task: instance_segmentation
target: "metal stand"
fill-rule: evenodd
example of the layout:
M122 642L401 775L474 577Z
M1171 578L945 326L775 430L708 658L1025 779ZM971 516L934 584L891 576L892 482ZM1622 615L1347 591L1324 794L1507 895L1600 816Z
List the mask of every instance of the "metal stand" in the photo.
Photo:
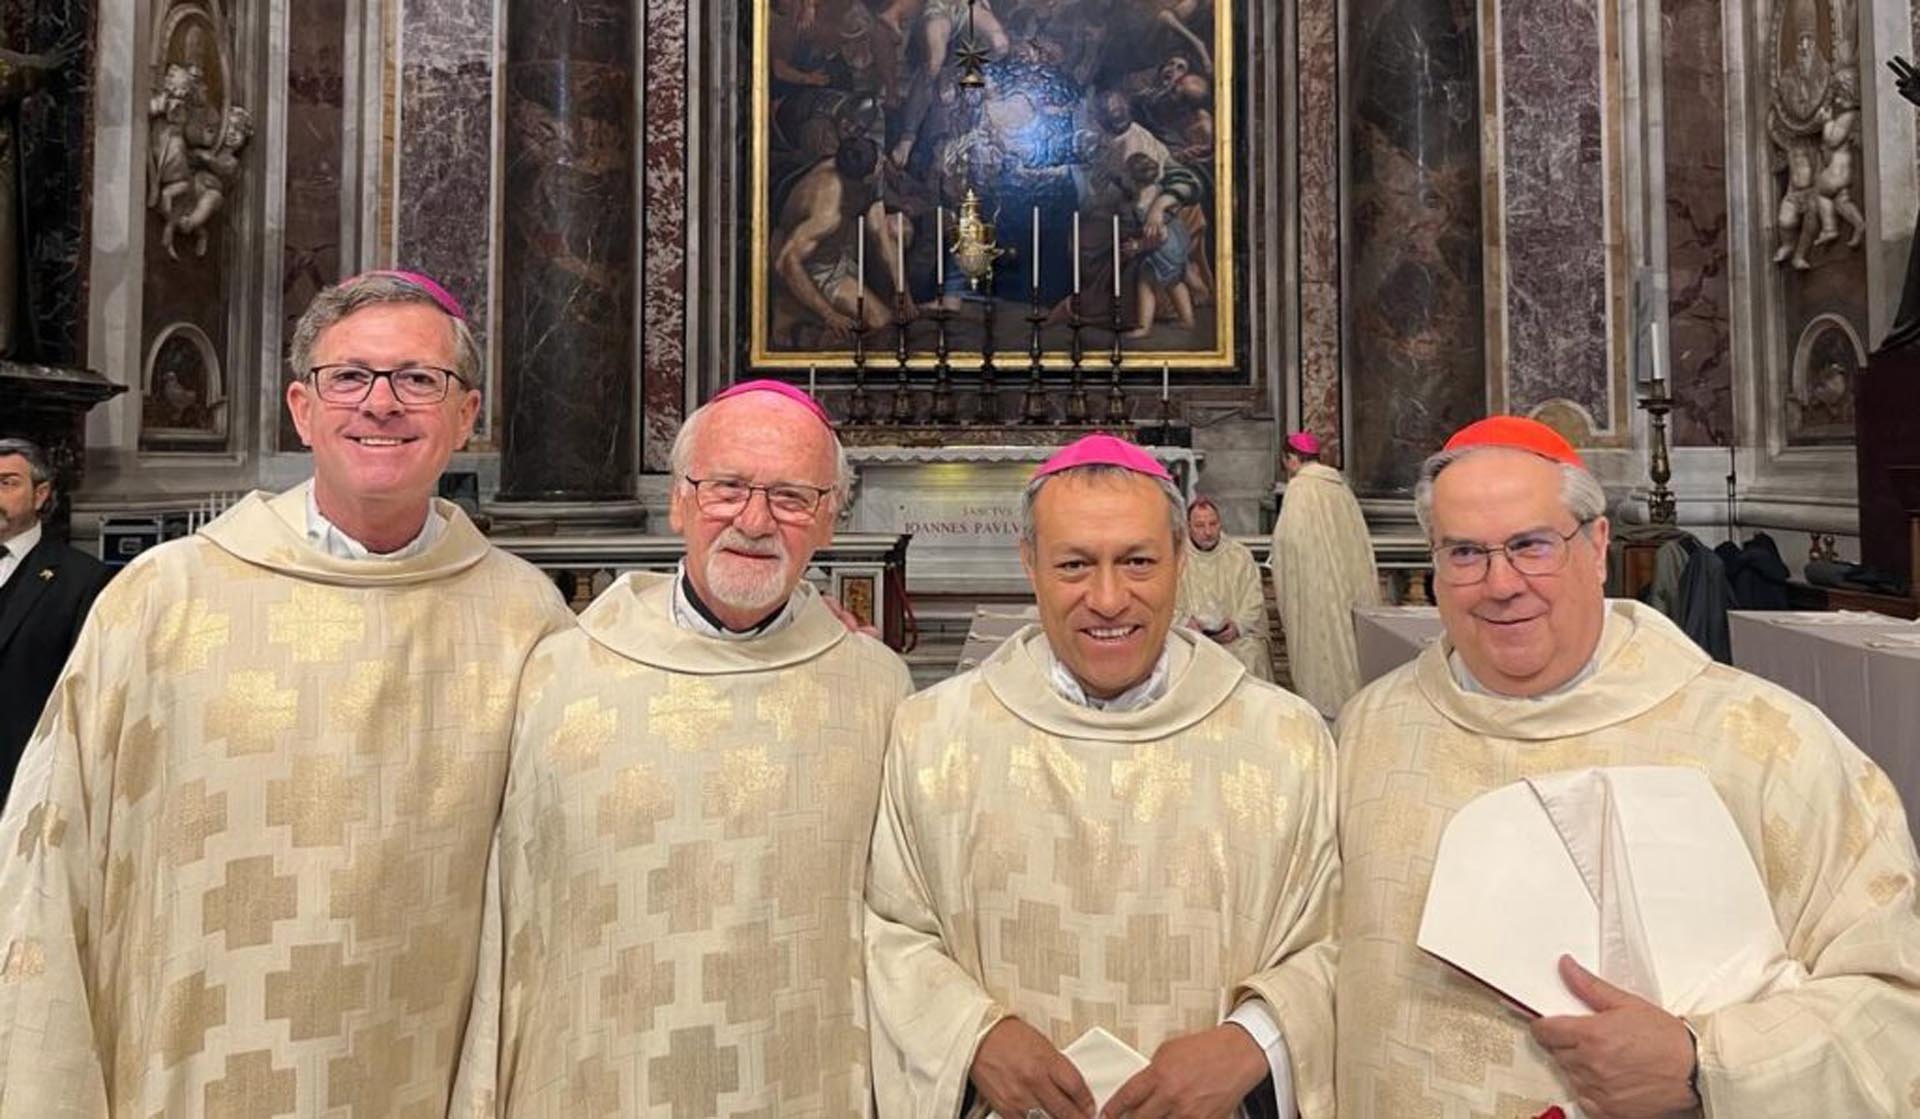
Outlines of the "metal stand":
M1021 423L1031 425L1047 424L1050 419L1050 410L1047 403L1044 382L1042 330L1049 316L1040 301L1039 293L1035 291L1030 300L1029 311L1026 318L1030 325L1028 356L1028 374L1022 409Z
M997 425L1001 420L995 359L997 302L993 294L993 275L989 273L982 281L981 288L984 299L982 317L983 329L980 372L981 379L975 421L984 425Z
M1070 425L1084 425L1089 422L1090 412L1083 367L1084 355L1082 332L1089 323L1082 316L1081 296L1076 293L1069 297L1070 360L1071 380L1065 410L1065 422Z
M895 355L897 366L897 373L890 414L891 423L904 426L912 421L914 410L910 392L909 371L910 356L908 334L909 294L903 290L896 292L894 300L894 322L896 333L896 344Z
M854 326L853 387L848 403L847 420L850 425L866 425L872 423L874 416L873 401L866 388L866 370L867 360L866 337L870 329L865 318L865 296L863 291L857 299L857 312Z
M1121 372L1123 360L1123 322L1121 301L1117 296L1112 303L1110 320L1111 332L1111 347L1109 355L1110 371L1109 386L1106 403L1105 422L1109 425L1118 426L1130 423L1130 412L1127 399L1122 387Z
M1664 379L1651 381L1648 393L1640 398L1638 405L1651 416L1653 442L1649 476L1654 484L1648 498L1650 523L1673 526L1677 521L1675 497L1665 484L1671 479L1671 468L1667 438L1667 416L1674 406Z
M951 373L948 326L955 313L944 304L944 293L926 314L933 319L936 327L935 376L930 408L929 422L936 425L947 425L955 422L956 410Z

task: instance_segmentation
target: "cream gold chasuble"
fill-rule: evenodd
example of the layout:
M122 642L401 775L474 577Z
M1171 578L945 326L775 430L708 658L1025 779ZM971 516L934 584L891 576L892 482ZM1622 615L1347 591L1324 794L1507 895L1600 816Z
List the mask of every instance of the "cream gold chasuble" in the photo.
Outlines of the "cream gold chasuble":
M602 595L571 631L541 645L527 675L498 847L498 975L480 991L455 1114L588 1119L599 1117L839 1119L871 1113L861 933L861 896L887 731L894 709L911 688L905 665L880 642L848 632L804 582L791 624L760 638L723 641L681 629L671 620L672 576L628 574Z
M1804 966L1810 978L1795 990L1698 1016L1700 1084L1710 1116L1743 1119L1887 1116L1920 1114L1920 914L1915 894L1916 856L1901 807L1890 781L1815 708L1768 682L1712 661L1662 615L1638 603L1611 603L1595 674L1562 694L1530 701L1470 693L1455 683L1443 641L1358 695L1340 725L1341 844L1345 865L1338 989L1339 1107L1343 1119L1530 1117L1555 1104L1575 1114L1574 1101L1547 1054L1532 1042L1524 1019L1486 988L1419 950L1415 944L1438 838L1455 811L1480 794L1522 779L1589 766L1683 765L1704 771L1729 811L1760 873L1789 956Z
M1360 679L1351 610L1356 605L1376 605L1379 600L1378 577L1368 530L1356 499L1337 469L1310 462L1289 482L1273 534L1270 561L1293 689L1331 719L1359 687Z
M392 561L334 559L305 543L305 485L275 498L255 493L193 537L144 553L103 591L27 750L0 829L0 1117L439 1117L445 1112L475 976L486 862L506 773L514 684L538 638L573 623L548 579L492 546L452 504L439 505L449 527L423 555Z
M1189 619L1199 619L1207 629L1219 628L1223 622L1232 621L1241 634L1234 642L1222 646L1260 680L1272 680L1272 675L1265 596L1252 551L1224 534L1210 551L1201 551L1189 542L1185 548L1176 615L1182 625Z
M868 884L868 949L876 1091L885 1119L946 1119L959 1114L977 1044L999 1019L1014 1014L1063 1047L1098 1025L1147 1055L1171 1037L1216 1027L1239 1001L1258 995L1270 1004L1290 1050L1300 1114L1315 1119L1332 1112L1331 932L1340 869L1334 834L1332 745L1321 719L1298 698L1250 676L1215 643L1175 630L1170 639L1170 691L1137 712L1106 713L1062 700L1047 683L1043 630L1028 626L978 668L909 699L895 717Z

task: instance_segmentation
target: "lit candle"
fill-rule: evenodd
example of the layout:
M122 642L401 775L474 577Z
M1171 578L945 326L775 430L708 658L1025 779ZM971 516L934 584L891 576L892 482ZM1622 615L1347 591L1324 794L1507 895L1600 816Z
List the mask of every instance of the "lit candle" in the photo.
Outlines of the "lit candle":
M1039 208L1035 205L1032 209L1032 222L1031 285L1037 297L1041 281L1040 248L1041 236Z
M1117 303L1121 296L1121 268L1119 215L1115 213L1112 219L1113 295Z
M1164 402L1168 401L1170 397L1170 366L1168 362L1163 361L1161 390L1160 399Z
M1656 320L1651 324L1650 339L1651 376L1654 383L1665 381L1665 361L1666 357L1663 324Z
M936 287L938 291L944 291L944 259L946 251L944 232L944 207L936 207Z
M1081 225L1080 214L1077 210L1073 216L1071 244L1073 294L1078 295L1081 291Z
M865 267L867 231L867 223L866 216L863 212L858 219L857 260L857 282L860 294L863 298L866 289L865 280Z
M895 288L896 292L904 292L906 288L905 278L904 237L904 212L896 212L896 281Z

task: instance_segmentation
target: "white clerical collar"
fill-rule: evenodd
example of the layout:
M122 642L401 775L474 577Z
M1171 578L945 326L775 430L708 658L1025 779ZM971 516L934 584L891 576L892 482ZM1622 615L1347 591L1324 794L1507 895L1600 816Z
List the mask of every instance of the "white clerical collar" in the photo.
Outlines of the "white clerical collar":
M1141 682L1113 697L1105 700L1088 695L1081 683L1053 652L1049 643L1041 641L1047 661L1049 682L1057 694L1076 705L1110 713L1127 713L1145 708L1165 695L1169 686L1170 646L1165 647L1148 676Z
M1473 694L1483 695L1501 699L1526 699L1532 701L1541 701L1568 693L1594 675L1599 667L1601 642L1596 643L1594 654L1580 672L1558 687L1532 696L1522 697L1506 695L1488 688L1478 681L1466 664L1457 648L1448 654L1448 665L1455 681L1463 690Z
M398 561L410 558L428 550L443 534L448 522L429 500L427 515L419 533L409 542L393 552L375 553L334 525L319 510L313 487L309 485L306 498L306 538L312 546L337 559Z
M11 580L12 575L24 564L25 557L40 543L43 533L43 526L37 519L33 526L23 531L4 543L6 554L4 558L0 558L0 585L4 585Z
M688 584L684 558L676 568L673 584L674 592L671 601L671 614L674 624L680 628L708 637L728 641L747 641L762 638L778 632L793 623L797 616L795 603L799 596L792 593L775 618L749 631L735 631L726 629L710 620L689 597L687 591Z

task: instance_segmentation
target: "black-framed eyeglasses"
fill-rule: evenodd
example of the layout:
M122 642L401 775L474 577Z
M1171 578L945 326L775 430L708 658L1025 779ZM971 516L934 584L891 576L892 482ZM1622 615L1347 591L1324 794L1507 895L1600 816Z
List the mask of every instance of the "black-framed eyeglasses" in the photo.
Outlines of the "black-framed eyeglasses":
M410 366L393 369L376 369L357 364L342 363L314 366L307 373L321 399L327 403L347 405L359 404L369 397L376 382L385 378L395 398L404 405L431 405L445 401L454 382L471 388L466 379L451 370L430 366Z
M756 492L764 494L771 514L776 521L795 525L812 523L823 500L832 488L792 482L757 485L735 479L717 478L698 479L689 476L684 479L693 489L697 506L704 512L715 517L733 517L743 512Z
M1567 565L1570 541L1594 522L1592 518L1579 521L1573 531L1563 534L1551 530L1517 535L1501 545L1491 546L1465 542L1445 544L1432 549L1436 577L1452 586L1468 586L1478 584L1489 575L1493 554L1502 553L1515 571L1524 576L1546 576L1556 574Z

